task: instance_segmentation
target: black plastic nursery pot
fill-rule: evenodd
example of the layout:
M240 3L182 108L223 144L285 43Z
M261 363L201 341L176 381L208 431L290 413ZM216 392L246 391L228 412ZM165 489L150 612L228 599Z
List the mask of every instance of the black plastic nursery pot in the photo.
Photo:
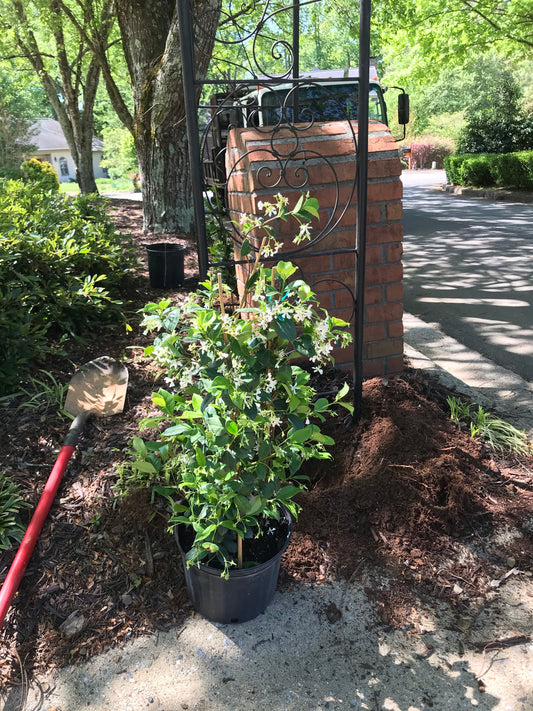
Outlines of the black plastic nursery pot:
M230 569L228 579L221 577L222 570L202 564L187 568L185 557L187 547L184 541L187 527L181 524L175 527L174 533L182 558L188 595L195 610L211 621L227 624L244 622L252 619L263 613L271 601L278 581L281 558L289 543L293 527L291 514L284 508L280 521L271 520L272 524L269 530L277 529L278 539L277 545L278 549L273 557L250 568Z
M147 254L150 283L153 288L175 288L183 285L184 279L184 260L185 246L180 244L161 242L163 243L146 244L145 247Z

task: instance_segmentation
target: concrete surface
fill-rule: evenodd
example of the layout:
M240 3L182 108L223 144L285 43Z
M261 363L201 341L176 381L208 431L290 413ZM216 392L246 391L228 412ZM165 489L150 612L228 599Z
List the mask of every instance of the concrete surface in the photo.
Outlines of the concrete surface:
M377 620L363 589L365 581L358 574L353 581L317 586L300 586L289 592L277 592L271 606L258 619L239 625L218 626L200 617L189 619L183 627L157 636L141 638L76 667L56 671L31 686L24 708L28 710L67 711L145 711L308 711L358 709L400 711L464 711L476 708L482 711L530 711L533 707L533 644L518 645L510 649L487 652L464 652L465 641L482 643L530 624L533 605L516 604L523 594L519 585L507 588L509 619L503 619L499 610L491 610L490 604L475 616L452 620L448 608L417 606L417 634L411 629L391 630ZM18 700L16 690L8 695L4 711L16 711Z

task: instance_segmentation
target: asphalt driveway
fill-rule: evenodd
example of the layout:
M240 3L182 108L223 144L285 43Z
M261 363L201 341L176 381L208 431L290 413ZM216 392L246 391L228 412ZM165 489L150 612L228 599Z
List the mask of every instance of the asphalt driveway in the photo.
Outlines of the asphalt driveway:
M404 188L404 309L426 322L436 324L444 333L529 382L533 382L533 205L452 195L431 187L445 182L444 171L406 171L403 176Z

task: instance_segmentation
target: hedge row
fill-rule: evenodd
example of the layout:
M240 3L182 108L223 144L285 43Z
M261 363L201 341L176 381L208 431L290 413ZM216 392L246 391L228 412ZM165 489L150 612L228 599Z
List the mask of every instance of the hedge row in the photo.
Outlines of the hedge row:
M456 155L445 158L444 165L449 183L477 187L510 187L522 189L533 189L533 151L521 151L521 152L502 154L466 154Z
M34 362L41 360L69 338L89 338L92 331L103 326L124 322L121 285L125 273L133 268L136 260L131 240L118 233L108 215L105 201L97 196L80 196L73 201L50 191L43 192L43 184L0 179L0 396L13 393Z

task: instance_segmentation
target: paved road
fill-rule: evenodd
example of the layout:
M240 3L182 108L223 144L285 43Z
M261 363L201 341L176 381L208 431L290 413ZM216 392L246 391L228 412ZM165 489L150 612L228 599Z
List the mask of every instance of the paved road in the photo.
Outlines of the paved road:
M533 205L495 201L451 195L431 188L433 184L445 182L442 171L404 172L404 266L405 310L426 322L438 324L442 331L470 349L486 356L497 364L514 372L527 381L533 382Z

